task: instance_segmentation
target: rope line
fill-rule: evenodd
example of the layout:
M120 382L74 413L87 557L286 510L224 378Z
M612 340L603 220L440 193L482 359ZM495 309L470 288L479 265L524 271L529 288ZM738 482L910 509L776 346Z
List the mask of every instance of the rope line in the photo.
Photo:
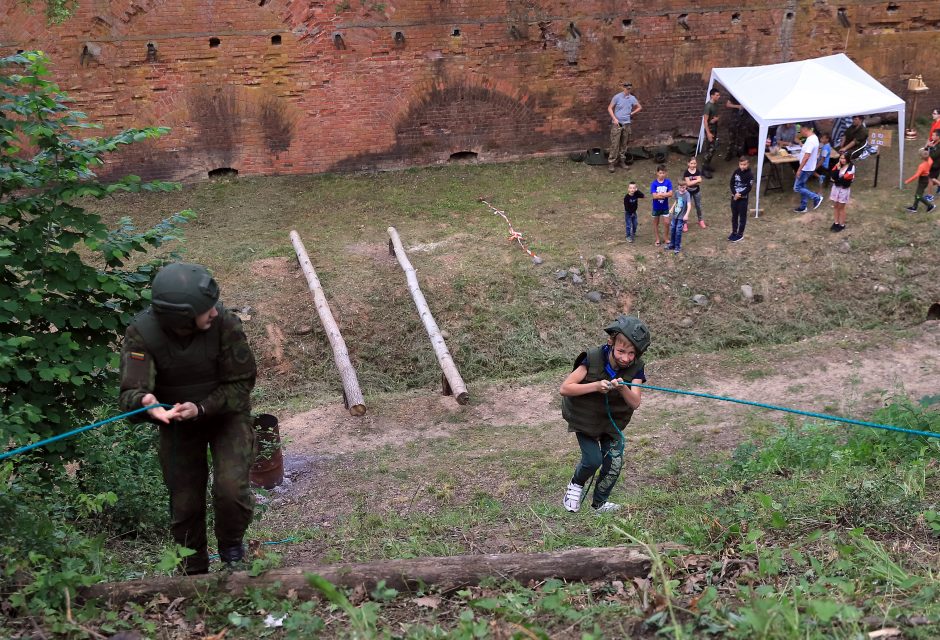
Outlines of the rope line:
M913 435L934 438L940 438L940 432L935 432L910 429L827 414L801 410L781 406L700 392L688 391L649 385L620 382L625 386L716 400L724 401L784 412L831 421Z
M526 247L523 241L523 236L521 232L517 232L513 227L505 212L495 207L484 199L480 197L479 201L491 209L494 214L502 217L507 224L509 228L510 233L508 237L509 242L516 241L523 250L532 258L539 258L536 254Z
M0 461L33 449L35 449L52 443L99 427L157 407L161 407L171 409L173 405L157 403L115 416L95 423L71 430L67 432L0 454Z

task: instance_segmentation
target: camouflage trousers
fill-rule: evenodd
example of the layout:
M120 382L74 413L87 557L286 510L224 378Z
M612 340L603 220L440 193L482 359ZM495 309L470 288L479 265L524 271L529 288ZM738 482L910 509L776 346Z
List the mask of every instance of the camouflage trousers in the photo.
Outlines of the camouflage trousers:
M577 466L571 482L583 487L600 468L600 472L595 485L591 505L595 508L602 506L608 499L620 475L623 465L623 456L619 449L619 437L604 434L597 438L593 438L580 432L575 432L582 455L581 460Z
M229 413L218 416L160 426L159 458L164 480L170 494L172 536L177 544L196 551L195 555L186 558L184 568L188 574L208 571L208 559L206 525L209 466L207 451L211 451L212 477L212 497L215 516L215 533L219 548L239 546L252 519L254 499L249 484L249 471L255 456L255 437L251 415Z
M623 154L631 140L632 136L630 122L622 125L618 124L612 124L610 132L609 147L608 163L612 165L623 158Z
M706 138L704 141L704 148L703 167L712 171L711 162L719 146L719 137L716 131L711 141Z

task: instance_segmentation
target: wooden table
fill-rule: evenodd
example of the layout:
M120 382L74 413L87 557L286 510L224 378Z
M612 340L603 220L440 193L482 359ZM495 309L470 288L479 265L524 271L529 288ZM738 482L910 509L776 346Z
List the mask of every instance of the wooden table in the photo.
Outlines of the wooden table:
M798 156L788 154L785 156L775 153L765 152L765 158L770 164L770 170L767 175L764 195L766 196L769 190L778 190L783 191L784 189L779 169L780 165L791 165L794 170L794 174L799 162Z

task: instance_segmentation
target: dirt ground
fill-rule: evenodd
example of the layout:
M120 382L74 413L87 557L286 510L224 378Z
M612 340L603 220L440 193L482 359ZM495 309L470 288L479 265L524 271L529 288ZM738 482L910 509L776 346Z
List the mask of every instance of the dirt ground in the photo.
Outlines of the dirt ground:
M367 415L352 418L339 401L281 418L281 434L288 443L285 454L286 482L272 493L262 525L280 531L307 526L327 530L359 508L375 514L433 514L438 508L433 501L415 497L433 483L433 475L441 470L442 460L433 443L458 439L473 451L450 458L453 492L461 495L454 501L469 500L474 485L484 485L503 501L521 500L511 478L491 477L492 468L482 464L483 459L535 443L551 460L574 460L575 449L560 417L559 380L527 380L517 384L469 384L472 402L464 407L434 389L366 397ZM832 332L783 347L682 357L648 363L649 384L691 390L864 419L891 397L906 396L917 401L936 392L940 363L940 321L930 321L895 336L877 332ZM727 402L649 391L627 432L630 453L620 490L629 490L653 479L643 461L663 460L682 451L703 455L732 451L748 434L749 418L756 415L779 421L783 414ZM492 530L459 532L469 552L486 553L521 550L530 542L531 532L501 525ZM354 456L374 451L364 475L376 473L372 466L395 451L406 451L409 477L427 478L427 484L415 485L392 474L379 479L361 477L349 467ZM283 547L285 565L324 561L331 545L323 539Z

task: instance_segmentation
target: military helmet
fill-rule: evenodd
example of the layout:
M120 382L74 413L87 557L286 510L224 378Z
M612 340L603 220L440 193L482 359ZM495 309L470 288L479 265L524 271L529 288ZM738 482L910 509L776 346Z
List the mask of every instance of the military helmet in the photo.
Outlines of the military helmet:
M181 328L214 306L219 298L219 287L206 268L197 264L178 262L166 265L157 274L152 282L151 293L151 306L162 320L167 320Z
M604 329L606 333L613 337L617 334L621 334L631 342L637 350L637 356L641 355L649 348L651 340L649 329L639 318L632 316L620 315L608 326Z

